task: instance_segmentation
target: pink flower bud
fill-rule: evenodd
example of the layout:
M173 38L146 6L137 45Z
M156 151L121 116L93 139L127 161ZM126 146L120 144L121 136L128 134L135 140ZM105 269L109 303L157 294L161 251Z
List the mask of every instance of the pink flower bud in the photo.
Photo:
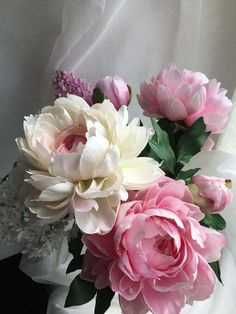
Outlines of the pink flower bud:
M212 177L214 176L209 177L204 175L197 175L192 177L193 185L189 186L193 195L195 204L199 206L204 212L209 212L214 213L222 211L229 203L232 199L233 194L229 188L228 188L230 180L225 180L224 178Z
M110 76L106 76L105 78L101 80L96 84L96 88L98 88L102 91L106 98L107 98L112 102L114 106L117 110L123 105L128 105L130 101L130 94L129 89L127 85L123 79L117 76L112 77Z

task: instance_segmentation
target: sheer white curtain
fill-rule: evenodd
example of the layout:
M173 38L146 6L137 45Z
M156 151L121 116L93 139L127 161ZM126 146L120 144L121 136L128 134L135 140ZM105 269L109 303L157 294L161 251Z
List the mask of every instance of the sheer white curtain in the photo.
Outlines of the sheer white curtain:
M22 121L24 115L37 112L43 105L52 103L53 91L50 82L57 68L76 72L79 77L84 77L94 83L105 75L120 75L132 86L134 95L138 93L140 82L156 74L169 62L174 62L181 68L187 68L204 72L211 78L215 77L228 89L230 97L236 84L236 0L230 0L63 0L0 0L0 145L0 176L8 172L17 156L17 150L13 139L22 134ZM236 278L236 268L232 253L232 240L228 249L224 251L223 270L224 288L218 285L214 297L205 302L197 304L192 309L186 308L183 313L233 314L236 306L236 287L233 278ZM90 314L90 305L72 310L63 310L61 306L68 282L63 277L65 267L55 266L56 272L50 277L51 268L48 268L48 262L32 265L23 260L22 268L37 280L50 281L61 285L52 295L47 314L80 313ZM64 248L53 257L54 265L66 265L70 257ZM236 152L230 137L236 119L234 119L227 137L218 143L224 150L224 144L227 140L227 151ZM137 115L141 116L141 111L134 97L130 108L131 116ZM236 162L235 157L229 163L230 168L225 170L227 175L236 173L230 165ZM236 218L233 209L227 211L231 221ZM233 226L229 231L230 240L234 235ZM115 314L115 307L109 312ZM231 157L224 155L226 159Z

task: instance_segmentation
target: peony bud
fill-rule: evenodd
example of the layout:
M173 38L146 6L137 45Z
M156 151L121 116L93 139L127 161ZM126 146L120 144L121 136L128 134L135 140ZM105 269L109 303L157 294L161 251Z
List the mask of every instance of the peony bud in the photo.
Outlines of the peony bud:
M189 185L189 188L192 194L194 199L194 203L200 207L204 212L209 213L216 213L222 211L229 203L232 199L233 194L229 188L232 181L222 178L214 177L213 176L209 177L204 175L197 175L192 177L193 184Z
M128 105L130 101L131 97L129 89L127 85L123 79L117 76L113 77L109 76L106 76L105 78L101 80L96 84L96 88L99 88L103 93L105 97L109 99L117 110L123 105Z

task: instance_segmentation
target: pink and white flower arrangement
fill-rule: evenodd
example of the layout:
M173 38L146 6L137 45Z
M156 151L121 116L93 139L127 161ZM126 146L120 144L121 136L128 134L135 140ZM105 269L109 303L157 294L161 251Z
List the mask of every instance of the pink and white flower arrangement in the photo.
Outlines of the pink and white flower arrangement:
M55 103L51 106L45 106L38 114L26 116L24 122L25 137L15 139L22 154L22 160L14 166L21 169L21 179L16 192L11 187L12 175L5 177L0 186L6 196L0 200L5 210L3 231L17 227L27 244L27 253L34 257L43 256L43 250L37 255L39 245L44 248L56 248L55 238L68 237L69 250L73 256L66 273L81 269L71 284L65 306L82 305L96 296L96 314L104 314L109 306L114 293L118 294L122 312L126 314L144 314L150 311L155 314L179 314L184 305L209 298L213 291L216 277L221 281L219 266L222 248L226 245L226 238L220 231L225 228L226 223L220 213L233 198L226 179L198 175L199 168L182 171L192 157L202 150L211 149L214 143L208 135L222 132L232 106L224 91L216 80L210 80L200 72L182 71L170 64L148 83L142 83L138 100L146 115L152 117L152 129L142 125L138 117L129 121L128 106L132 96L131 89L121 77L107 76L93 85L65 71L58 71L53 82L56 89ZM19 215L9 215L13 207ZM19 237L15 231L11 239ZM4 234L2 238L10 238ZM86 253L82 253L83 245Z

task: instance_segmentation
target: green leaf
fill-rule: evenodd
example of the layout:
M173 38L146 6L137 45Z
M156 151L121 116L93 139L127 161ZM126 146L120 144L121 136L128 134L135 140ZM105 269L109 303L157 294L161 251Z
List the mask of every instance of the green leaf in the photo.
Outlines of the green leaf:
M211 132L205 132L206 127L203 118L201 117L181 136L177 146L177 154L178 158L177 158L180 163L184 165L185 164L196 154L200 151L208 137L210 133Z
M176 177L177 180L181 179L185 181L186 184L188 184L192 183L192 177L202 168L196 168L194 169L190 169L186 171L180 171Z
M221 284L223 284L221 277L221 272L220 268L219 261L214 261L216 262L209 263L209 264L215 273L217 277Z
M163 161L164 165L170 173L174 174L174 168L176 160L175 159L175 155L170 145L168 135L166 131L162 130L154 118L151 119L155 134L153 137L149 142L149 144L151 148L151 154L155 155L158 158L154 158L159 161Z
M113 299L114 293L110 288L111 287L107 287L103 289L97 291L96 301L95 308L95 314L104 314L106 311L110 306L111 300Z
M66 273L67 274L75 271L82 268L84 255L80 255L80 256L73 259L72 259L67 268Z
M81 237L82 235L80 231L79 230L76 238L72 238L69 242L69 251L73 256L73 260L70 262L66 271L66 273L69 273L74 271L78 269L81 269L83 261L83 255L80 255L83 247L83 242L82 244Z
M165 118L162 118L158 120L158 124L162 130L163 130L168 134L170 146L172 147L173 151L175 150L176 142L176 136L177 130L175 122L169 120Z
M210 227L216 230L221 230L225 229L226 225L226 223L223 217L219 214L205 214L205 216L200 222L201 224L205 226Z
M81 256L80 255L81 251L83 246L83 244L81 240L82 235L80 231L78 231L77 237L70 240L68 246L69 244L69 252L75 257Z
M97 291L93 283L86 281L80 278L79 274L72 282L66 299L65 306L66 307L74 306L78 305L82 305L92 300L95 295Z
M92 99L93 103L93 104L98 103L102 103L104 101L105 97L104 93L98 88L95 88L93 91Z

